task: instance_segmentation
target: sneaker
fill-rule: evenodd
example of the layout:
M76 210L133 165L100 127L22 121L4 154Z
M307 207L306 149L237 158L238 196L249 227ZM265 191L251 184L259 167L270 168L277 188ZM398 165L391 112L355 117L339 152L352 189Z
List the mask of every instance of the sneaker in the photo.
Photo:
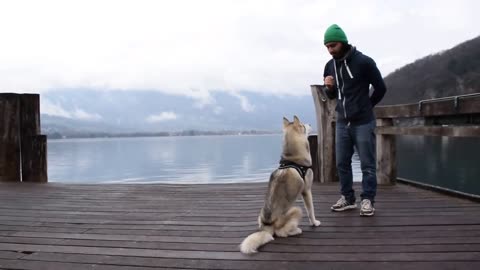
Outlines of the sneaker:
M375 210L370 200L368 199L363 199L361 202L360 216L373 216L375 211Z
M346 197L342 195L340 199L333 205L331 206L331 210L334 211L338 212L347 210L351 209L355 209L357 207L355 203L350 203L344 198Z

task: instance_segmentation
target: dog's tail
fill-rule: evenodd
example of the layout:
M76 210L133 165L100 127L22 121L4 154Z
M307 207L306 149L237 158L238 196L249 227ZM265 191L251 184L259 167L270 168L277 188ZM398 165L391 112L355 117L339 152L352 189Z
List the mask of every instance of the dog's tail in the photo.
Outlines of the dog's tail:
M261 230L257 232L253 233L246 237L240 245L240 251L245 254L249 254L256 253L258 248L263 245L274 240L273 236L274 232L274 230L272 226L263 226Z

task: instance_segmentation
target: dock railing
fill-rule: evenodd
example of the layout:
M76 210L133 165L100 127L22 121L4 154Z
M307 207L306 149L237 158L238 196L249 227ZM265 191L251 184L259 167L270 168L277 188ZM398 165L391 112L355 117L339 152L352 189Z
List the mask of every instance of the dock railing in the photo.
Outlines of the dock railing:
M376 135L377 173L377 180L379 184L394 184L397 179L396 140L397 135L464 137L480 137L480 93L424 100L417 103L386 106L379 106L374 109L377 121ZM324 183L338 181L335 163L335 112L336 100L327 98L322 85L312 85L311 90L315 106L318 132L316 137L318 148L311 151L316 155L314 167L316 173L315 180ZM315 140L311 137L310 141Z

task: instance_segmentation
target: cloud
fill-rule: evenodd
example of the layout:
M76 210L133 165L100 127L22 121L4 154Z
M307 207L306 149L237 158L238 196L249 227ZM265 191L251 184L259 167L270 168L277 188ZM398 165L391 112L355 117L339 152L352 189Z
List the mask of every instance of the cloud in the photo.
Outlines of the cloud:
M65 110L60 104L51 102L48 98L41 98L40 101L40 109L42 114L67 118L74 119L93 121L97 121L102 119L101 115L94 113L89 113L84 110L79 108L76 108L72 111Z
M441 1L389 1L373 0L360 3L352 0L337 1L255 0L236 1L232 0L145 0L141 1L101 0L65 1L61 0L27 1L2 1L0 12L0 32L3 38L0 47L0 92L40 92L53 89L86 88L109 90L121 90L150 89L176 95L188 96L200 100L198 107L209 103L209 92L231 89L237 92L248 91L279 95L310 95L309 85L321 82L324 64L330 58L322 43L324 29L332 23L338 23L344 28L350 41L362 51L376 59L394 59L386 64L378 65L384 75L403 65L425 55L449 48L461 42L479 35L480 18L476 14L480 7L480 2L473 0Z
M165 121L175 120L179 117L173 112L162 112L162 113L154 115L151 115L146 118L146 121L150 123L164 122Z
M97 121L102 119L102 117L98 114L94 114L88 113L81 109L76 108L72 113L72 118L80 119L81 120L86 120Z
M255 108L249 101L246 97L237 93L231 93L231 95L239 99L240 100L240 104L243 111L248 112L253 112Z
M213 110L214 114L219 115L221 115L223 113L224 109L224 108L220 106L215 106Z
M47 115L63 117L68 118L72 118L72 117L71 113L64 109L61 105L52 103L48 99L44 98L40 99L40 110L42 114L46 114Z

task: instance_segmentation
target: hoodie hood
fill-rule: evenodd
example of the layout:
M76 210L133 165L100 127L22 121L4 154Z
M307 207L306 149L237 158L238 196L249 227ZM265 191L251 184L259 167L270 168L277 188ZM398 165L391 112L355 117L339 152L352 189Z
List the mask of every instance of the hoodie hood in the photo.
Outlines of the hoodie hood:
M351 57L357 53L358 53L355 46L351 45L350 44L350 48L343 57L338 59L334 59L337 63L340 62L347 60L350 61Z

